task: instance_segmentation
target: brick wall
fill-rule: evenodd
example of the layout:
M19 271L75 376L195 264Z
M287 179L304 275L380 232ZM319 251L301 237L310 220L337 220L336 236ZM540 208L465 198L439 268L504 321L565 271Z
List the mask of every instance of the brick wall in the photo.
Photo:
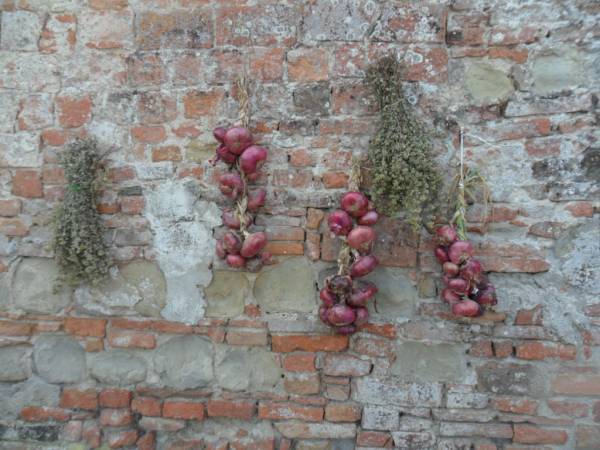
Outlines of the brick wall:
M597 142L598 36L599 7L594 1L395 1L6 0L0 10L0 449L342 449L363 448L515 450L600 449L600 150ZM471 238L500 295L497 310L474 320L453 317L439 299L440 276L429 235L411 236L401 219L385 219L379 224L376 251L383 265L370 277L381 288L371 322L350 338L332 335L317 319L317 287L333 268L337 251L323 220L347 185L351 154L365 153L377 116L360 80L367 65L391 50L405 63L406 94L432 131L436 156L449 179L456 162L456 123L466 127L467 158L481 169L493 189L493 217L486 233L481 233L482 214L476 205L469 210ZM222 167L208 164L214 150L211 128L237 119L235 79L244 69L252 80L253 133L271 152L260 183L269 191L268 202L253 227L266 230L279 263L254 274L230 270L213 259L215 238L221 235L220 208L224 207L215 182ZM64 194L65 180L57 158L71 137L94 135L105 148L113 147L99 204L116 266L102 286L53 291L56 270L49 247L52 211Z

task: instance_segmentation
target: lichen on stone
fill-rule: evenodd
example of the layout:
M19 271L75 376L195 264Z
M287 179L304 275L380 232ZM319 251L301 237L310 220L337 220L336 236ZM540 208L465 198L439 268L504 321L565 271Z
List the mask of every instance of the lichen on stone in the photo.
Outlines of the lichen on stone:
M423 222L423 213L427 204L431 204L441 186L441 177L433 159L431 139L422 123L419 122L403 92L401 77L401 67L395 56L389 55L381 58L367 69L365 83L376 100L379 111L379 120L376 131L371 140L368 153L369 168L372 182L371 195L378 209L386 215L396 216L405 211L407 221L416 232Z
M61 157L60 162L64 170L67 183L64 200L56 210L54 222L54 236L52 245L59 270L57 285L77 286L83 283L95 285L106 276L111 265L111 261L108 248L104 240L104 228L96 206L96 201L102 157L98 150L97 142L92 139L77 139L71 143Z

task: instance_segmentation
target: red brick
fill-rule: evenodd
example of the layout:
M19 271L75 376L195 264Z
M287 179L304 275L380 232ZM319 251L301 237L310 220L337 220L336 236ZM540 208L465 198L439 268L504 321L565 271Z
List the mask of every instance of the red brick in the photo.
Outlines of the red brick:
M493 347L495 356L499 358L505 358L509 357L513 355L513 345L511 341L493 341Z
M325 351L342 351L348 348L348 336L332 335L272 335L272 343L273 351L278 352L306 351L310 352Z
M287 55L288 71L288 77L290 81L319 81L328 79L328 54L325 49L313 48L302 48L289 51Z
M65 387L62 392L60 403L61 408L74 409L95 410L98 406L98 395L94 389L87 389L67 388Z
M29 323L25 323L6 321L0 321L0 335L7 336L29 336L33 333L34 325Z
M17 236L21 237L27 235L29 231L29 227L19 218L0 218L0 234L3 234L7 236Z
M528 342L518 345L516 348L516 357L518 358L530 360L541 360L549 358L559 358L563 360L574 360L576 355L576 348L571 345L549 344L538 342Z
M12 179L12 192L15 196L30 198L39 198L43 197L43 190L41 176L39 171L30 169L17 169Z
M144 92L139 95L137 107L139 119L142 124L159 124L173 120L177 117L177 102L174 96L171 96L161 92L150 91L152 92Z
M152 162L171 161L182 161L182 156L181 151L179 147L174 145L169 146L165 146L152 149Z
M472 343L469 351L469 355L476 357L484 357L489 358L493 357L493 351L492 342L487 340L479 340Z
M57 421L63 422L69 420L70 416L69 412L61 408L49 407L40 407L28 406L23 408L20 413L21 419L28 422L34 422Z
M194 332L194 327L180 323L165 321L152 321L150 326L152 330L162 333L181 334L190 334Z
M193 124L184 124L176 128L171 129L175 135L182 138L185 137L193 138L197 137L201 134L201 130Z
M349 177L346 173L342 172L325 172L322 176L323 183L326 189L339 189L347 187Z
M307 210L306 227L310 229L318 229L325 215L323 210L319 209L312 208L308 208Z
M132 411L139 413L145 416L160 416L161 414L162 406L161 401L155 398L149 397L135 397L131 403L131 407Z
M87 338L85 341L85 351L88 352L96 352L103 351L104 349L104 342L102 338Z
M103 10L112 9L117 10L126 8L128 5L128 0L89 0L88 3L91 8L99 10Z
M593 217L593 206L591 202L581 202L570 202L565 205L565 209L570 212L573 217Z
M325 410L325 420L332 422L358 422L361 418L362 412L362 408L359 404L353 403L328 403Z
M134 168L125 166L126 167L116 167L109 170L108 176L111 181L118 183L135 179L136 173Z
M319 422L323 420L324 411L322 407L306 406L301 406L291 403L267 402L259 402L258 415L259 419L272 420L293 420L291 419L313 422Z
M269 252L273 255L304 255L304 244L301 242L275 241L273 242L268 242L264 250Z
M147 432L136 441L137 450L155 450L156 446L156 433L152 431L151 432Z
M504 397L500 397L492 399L492 407L496 410L509 413L522 414L527 414L532 415L536 413L538 406L538 402L534 400L528 399Z
M135 430L124 430L114 431L110 430L112 431L105 432L105 439L108 444L110 448L119 448L128 446L133 445L136 443L138 436L138 432Z
M256 48L250 55L250 75L253 79L257 79L263 81L273 81L281 79L283 72L283 64L284 52L282 48Z
M359 431L357 437L357 446L364 447L385 448L389 448L393 447L392 437L389 433L385 432L371 431Z
M353 342L353 350L357 353L374 357L385 357L390 358L395 355L395 348L393 343L388 340L373 338L360 337Z
M289 162L291 166L298 167L307 167L315 165L315 159L310 152L305 149L298 149L292 151L289 155Z
M309 353L307 354L293 354L287 355L283 361L283 367L285 371L292 372L316 372L315 362L316 356L314 353Z
M267 330L255 330L251 331L228 331L226 335L226 343L233 345L256 346L266 346L268 343Z
M196 420L200 421L204 419L204 406L202 403L171 400L166 400L163 405L163 417L188 420Z
M100 446L101 440L101 430L95 421L93 422L84 422L82 432L82 436L84 440L88 442L88 443L92 448L96 448Z
M590 450L597 449L598 442L600 442L600 426L588 425L578 425L576 429L575 438L576 444L576 448L580 449L588 449Z
M14 217L20 214L21 210L21 201L18 199L12 199L8 200L0 200L0 217Z
M552 389L556 394L573 395L581 395L585 396L594 395L600 395L600 375L592 373L583 373L574 372L558 375L552 382Z
M304 241L305 238L304 233L304 228L300 227L280 226L270 226L266 229L267 237L268 241Z
M396 327L392 324L384 324L370 323L366 323L359 328L361 332L366 332L375 335L391 339L395 338L397 336L397 332Z
M567 442L568 436L564 430L548 429L529 425L515 424L514 427L514 442L526 444L564 444Z
M129 84L133 86L140 86L159 85L167 79L166 68L159 55L154 54L132 53L127 59L127 69Z
M65 144L68 138L68 132L61 130L56 130L48 129L42 131L41 135L41 139L43 144L49 146L61 146Z
M106 320L102 319L81 318L73 317L67 317L64 326L66 332L78 336L105 337Z
M543 325L543 310L542 305L536 305L534 308L526 310L519 310L517 313L514 324L517 325L535 325L539 326Z
M110 329L107 336L109 344L113 347L124 348L137 348L152 349L156 347L156 339L154 334L126 330L114 329Z
M512 49L500 47L493 47L488 50L488 56L493 59L509 59L521 64L526 62L528 58L528 49Z
M284 389L290 393L303 395L316 394L320 393L320 382L319 375L315 373L313 374L308 374L288 373L284 379Z
M64 170L59 167L45 167L42 171L42 179L44 184L50 184L48 185L57 184L63 184L67 182L64 176Z
M100 421L101 425L106 426L123 426L127 425L131 423L133 418L131 411L128 409L102 409L100 416Z
M363 376L369 374L372 366L371 361L358 358L352 355L331 353L325 356L323 363L323 373L326 375L340 377L340 376L353 377Z
M548 400L547 402L548 406L555 414L565 416L579 418L583 417L587 417L589 413L589 407L587 404L564 400Z
M249 401L239 401L217 400L209 400L207 409L209 417L223 417L244 420L250 420L254 415L256 407L255 402Z
M145 200L143 196L126 196L120 198L120 208L122 213L132 215L136 215L141 214L145 206Z
M261 311L259 306L254 304L249 304L251 305L245 305L244 309L244 313L246 316L253 317L260 317L261 315Z
M125 408L129 407L131 400L133 394L129 391L124 389L112 388L104 389L99 395L99 402L100 406L104 407L113 408Z
M184 114L187 119L200 118L213 115L224 98L224 90L214 90L209 92L197 91L193 91L186 94L184 98Z
M156 143L164 141L166 137L166 133L164 127L160 126L136 126L131 129L131 134L133 138L140 142L149 143Z
M56 98L56 105L59 123L63 128L76 128L81 126L88 122L91 118L92 101L90 97L76 97L64 96Z

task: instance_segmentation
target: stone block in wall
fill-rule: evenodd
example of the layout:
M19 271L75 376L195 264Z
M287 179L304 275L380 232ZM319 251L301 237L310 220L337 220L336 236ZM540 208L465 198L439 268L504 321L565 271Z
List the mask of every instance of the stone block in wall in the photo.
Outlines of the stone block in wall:
M3 419L16 418L24 406L58 406L61 386L47 383L39 378L34 376L23 382L19 383L8 383L0 385L0 415Z
M376 296L376 305L377 311L375 311L375 302L370 302L370 313L374 315L379 314L386 317L396 317L400 316L409 317L412 315L418 296L417 289L415 282L411 279L409 271L405 269L379 266L375 271L368 275L365 279L376 284L379 290Z
M225 271L218 270L213 272L213 278L210 285L204 291L207 301L206 317L232 317L240 315L244 312L244 305L245 299L249 293L250 285L246 276L243 272Z
M384 405L417 406L421 407L430 406L430 407L441 406L442 400L442 384L437 382L425 383L410 383L398 378L385 379L374 377L364 377L355 380L355 389L353 389L353 399L367 404Z
M517 364L513 363L505 364L490 362L478 368L478 384L481 390L495 394L512 395L523 395L527 394L536 397L542 395L546 389L546 383L538 368L530 364Z
M1 25L0 46L1 50L18 51L38 51L38 41L42 28L42 21L39 15L29 11L19 10L17 11L4 11L2 15Z
M465 354L465 346L442 343L436 344L429 344L421 342L413 342L405 341L397 344L396 349L397 358L391 368L392 373L407 381L436 381L459 382L468 376Z
M140 50L177 49L194 49L211 47L213 38L211 19L208 14L199 10L191 10L189 11L180 11L169 13L161 13L149 11L136 15L136 44Z
M221 388L233 391L241 391L245 390L258 391L271 389L277 385L281 379L282 372L279 360L277 355L262 348L249 348L218 346L215 365L216 379Z
M159 375L163 384L169 387L180 389L190 389L206 386L213 378L213 346L210 341L202 337L189 335L174 337L159 346L154 355L154 369Z
M60 336L40 336L36 341L33 354L34 356L35 370L42 378L51 383L75 383L83 381L87 376L85 352L82 346L76 341L68 337Z
M144 359L131 352L120 350L110 351L88 355L88 364L91 376L98 381L105 384L110 385L122 386L131 385L145 380L147 372L147 364Z
M0 382L13 382L25 380L31 375L31 347L24 345L17 345L13 346L0 347Z

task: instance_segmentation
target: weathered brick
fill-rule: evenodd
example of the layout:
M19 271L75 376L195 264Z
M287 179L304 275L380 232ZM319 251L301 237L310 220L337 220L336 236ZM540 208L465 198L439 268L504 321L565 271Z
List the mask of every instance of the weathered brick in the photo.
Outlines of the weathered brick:
M441 436L478 436L490 438L509 439L513 437L513 429L511 425L506 424L461 423L441 422L440 425L440 430L439 432Z
M204 404L197 402L171 400L166 400L163 405L163 409L162 413L164 417L176 419L192 420L196 420L200 421L204 419Z
M60 406L67 409L74 409L95 410L98 406L98 393L93 389L64 388L61 395Z
M362 430L358 432L356 444L360 447L388 448L392 446L392 437L390 433L373 431L366 431Z
M166 137L166 133L164 127L160 126L137 126L131 128L131 133L132 137L138 141L146 143L155 143L162 142Z
M129 409L102 409L100 416L100 422L102 426L122 426L129 425L133 419L133 415Z
M316 355L313 353L301 353L299 354L292 354L286 355L283 361L283 366L284 370L291 372L312 372L316 371L315 365L315 361Z
M226 335L226 343L233 345L256 346L266 346L268 342L267 330L244 330L246 331L238 330L229 330Z
M156 339L154 334L140 332L127 330L113 329L111 328L108 332L107 336L109 344L113 347L122 348L137 348L152 349L156 347Z
M315 373L312 374L308 373L287 373L284 379L284 387L287 392L295 394L307 395L312 394L316 394L320 392L320 382L319 375Z
M113 388L109 388L101 391L98 398L100 406L110 408L124 408L129 407L131 401L132 395L130 391L123 389Z
M280 433L285 437L291 439L337 439L354 438L356 435L356 426L353 424L306 423L296 422L279 422L274 425Z
M316 49L300 49L292 50L287 53L288 73L289 79L293 81L315 81L326 80L328 75L328 53L323 49L314 48Z
M14 217L18 215L21 211L21 201L18 199L9 199L5 200L0 200L0 217Z
M307 352L328 351L342 351L348 348L348 339L346 336L334 335L272 335L272 343L273 351L278 352L309 351Z
M260 419L273 420L299 420L311 422L319 422L323 420L324 411L322 407L310 406L303 406L291 403L269 402L260 402L258 408L258 416Z
M77 97L71 96L62 96L56 98L56 108L59 122L62 127L67 128L77 128L89 122L91 118L92 102L91 98L88 96Z
M575 434L576 448L581 449L591 449L595 448L600 440L600 426L596 425L578 425Z
M370 361L361 359L350 355L329 354L325 356L323 370L324 374L334 376L344 376L357 377L366 375L370 373L372 365Z
M519 414L528 414L532 415L535 414L538 408L538 403L536 400L519 398L502 397L499 397L492 399L491 404L493 408L499 411L512 413Z
M582 417L587 417L589 413L589 407L587 404L583 403L565 400L547 400L547 405L555 414L564 416L581 418Z
M580 395L584 396L589 395L600 395L600 375L593 373L584 373L573 372L559 375L553 379L551 385L554 393L566 395Z
M161 401L155 398L151 397L135 397L131 403L131 407L132 411L136 412L145 416L160 416L162 409L162 405Z
M109 448L117 448L129 446L135 444L137 440L138 434L137 430L104 430L104 438L108 444Z
M22 408L20 414L21 419L28 422L38 422L55 421L64 422L70 419L70 413L62 408L48 407L27 406Z
M40 171L29 169L17 169L12 179L12 194L16 196L28 198L41 198L43 195L43 189Z
M567 431L561 430L551 429L522 424L514 424L514 442L529 444L566 444L568 437Z
M209 400L207 407L208 415L210 417L221 417L245 420L249 420L254 416L256 408L255 402L251 401L239 401L217 400Z
M105 330L107 321L103 319L80 318L76 317L67 317L63 325L66 332L78 336L105 337Z
M0 335L7 336L29 336L33 333L34 325L29 323L24 323L8 321L0 320Z
M325 419L330 422L358 422L361 418L362 408L359 404L353 403L328 403L325 409Z

